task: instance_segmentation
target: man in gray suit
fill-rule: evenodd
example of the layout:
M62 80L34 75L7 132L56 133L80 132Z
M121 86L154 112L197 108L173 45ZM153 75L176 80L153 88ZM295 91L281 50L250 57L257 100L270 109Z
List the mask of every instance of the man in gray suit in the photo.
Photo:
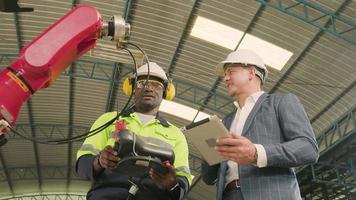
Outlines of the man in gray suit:
M205 183L211 185L215 183L217 187L217 200L292 200L301 199L300 192L294 168L303 165L316 163L319 155L318 148L310 122L303 107L296 96L292 94L267 94L261 90L261 86L265 83L268 72L261 57L250 50L241 49L233 52L227 56L226 60L217 65L218 74L224 77L224 81L227 87L228 95L235 98L236 111L224 118L224 124L230 131L232 137L218 138L215 149L228 160L210 167L205 161L202 165L202 176Z

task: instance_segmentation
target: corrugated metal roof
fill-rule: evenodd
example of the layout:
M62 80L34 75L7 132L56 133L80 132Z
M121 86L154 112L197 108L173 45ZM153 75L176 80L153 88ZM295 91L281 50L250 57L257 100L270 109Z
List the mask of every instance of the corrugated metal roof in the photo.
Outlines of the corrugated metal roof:
M128 14L132 28L130 41L141 46L148 55L150 60L156 62L166 70L171 70L171 75L177 87L177 97L175 101L211 114L216 114L221 117L233 111L232 99L226 95L226 89L222 80L218 81L215 72L215 65L226 57L231 50L188 35L196 16L201 16L240 30L291 51L293 55L281 71L269 68L270 74L263 90L267 92L290 92L296 94L302 102L311 121L316 135L320 135L342 115L356 105L356 90L355 86L356 68L356 46L332 34L323 32L318 28L302 20L272 8L264 6L256 1L243 0L239 1L190 1L141 0L133 2ZM62 138L68 136L69 126L74 125L73 136L81 134L85 127L89 128L96 118L107 110L120 110L128 98L122 92L122 82L132 66L127 53L113 49L114 44L106 39L98 41L98 48L87 54L73 65L73 74L65 73L50 87L35 94L31 99L30 107L33 112L29 112L29 103L23 106L17 124L27 136L31 136L31 124L37 137ZM19 51L19 45L25 45L72 8L73 3L83 3L95 6L107 21L112 15L124 15L127 1L117 0L94 1L20 0L20 7L33 7L36 11L27 13L18 13L18 22L13 13L0 12L0 69L6 67ZM66 191L68 156L71 149L70 161L73 168L76 158L75 153L81 143L76 141L71 148L67 145L50 146L38 144L38 156L34 150L34 144L16 137L10 139L9 143L0 149L7 168L17 168L10 172L14 175L20 168L31 167L36 174L36 167L41 167L46 180L61 179L53 183L59 191ZM321 0L313 3L330 12L338 11L337 15L356 24L356 1L348 1L343 5L343 1ZM206 186L200 180L189 195L189 199L214 199L214 186ZM9 194L10 189L6 181L5 166L0 161L0 188L4 188L0 194ZM171 122L179 126L187 125L189 121L167 114L162 114ZM15 194L25 191L27 186L13 175ZM71 192L85 192L88 185L79 181L77 187L68 187ZM111 86L115 61L122 63L117 65L120 69L119 78ZM54 176L50 176L45 169L52 170L57 166L64 169ZM188 141L192 155L199 155L197 149ZM355 30L343 34L356 40ZM315 18L320 16L316 10L310 10L309 15ZM42 191L49 191L54 188L42 183ZM302 13L304 8L296 6L290 10ZM135 56L142 62L142 54L134 49ZM328 22L328 18L324 17L317 21L323 25ZM202 104L211 92L213 92L211 100ZM285 0L283 5L291 5L296 2ZM39 186L27 191L38 192ZM39 184L35 177L31 185ZM338 24L337 28L343 29L345 25ZM12 55L10 60L2 55ZM211 91L218 82L216 91ZM36 155L40 160L36 163ZM16 22L19 28L16 32Z

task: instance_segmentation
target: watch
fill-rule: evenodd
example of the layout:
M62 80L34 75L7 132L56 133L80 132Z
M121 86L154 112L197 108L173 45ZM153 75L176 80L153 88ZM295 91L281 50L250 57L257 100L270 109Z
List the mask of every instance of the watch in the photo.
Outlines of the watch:
M256 147L255 145L255 149L254 160L254 164L256 164L257 166L258 158L258 152Z
M181 188L178 182L173 186L173 187L168 190L169 195L171 200L176 200L180 199L181 193Z
M170 192L174 191L178 186L179 188L179 183L177 182L173 187L169 189Z

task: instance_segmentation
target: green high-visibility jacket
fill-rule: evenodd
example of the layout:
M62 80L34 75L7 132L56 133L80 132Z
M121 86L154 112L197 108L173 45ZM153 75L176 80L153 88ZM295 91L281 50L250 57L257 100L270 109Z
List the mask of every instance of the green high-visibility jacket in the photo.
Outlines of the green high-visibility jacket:
M187 142L181 130L158 115L152 120L143 125L135 112L131 111L119 117L119 120L122 120L126 122L126 128L138 135L143 136L146 141L152 144L172 148L175 155L174 165L177 175L184 177L187 179L190 185L192 181L193 177L190 172L189 165L189 161L188 157L189 153ZM113 147L115 142L114 134L115 128L115 123L114 123L97 134L86 139L77 153L77 159L84 155L90 154L91 155L96 155L108 145ZM118 114L115 112L108 112L99 117L90 129L93 130L101 126L115 117Z

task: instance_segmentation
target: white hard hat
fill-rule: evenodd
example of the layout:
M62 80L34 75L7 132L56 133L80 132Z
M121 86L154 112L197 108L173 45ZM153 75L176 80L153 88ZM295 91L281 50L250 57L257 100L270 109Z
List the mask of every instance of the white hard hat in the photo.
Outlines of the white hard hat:
M250 50L246 49L239 49L229 54L225 60L219 63L216 67L216 73L220 76L224 76L224 68L225 64L238 64L249 65L253 65L257 67L256 74L262 81L262 83L264 83L268 75L268 71L261 57L254 52ZM264 72L262 74L261 70L262 71Z
M151 76L157 77L161 79L166 82L167 80L168 82L168 78L165 72L157 63L153 62L149 62L149 75ZM137 69L137 76L139 76L148 75L148 67L147 63Z

